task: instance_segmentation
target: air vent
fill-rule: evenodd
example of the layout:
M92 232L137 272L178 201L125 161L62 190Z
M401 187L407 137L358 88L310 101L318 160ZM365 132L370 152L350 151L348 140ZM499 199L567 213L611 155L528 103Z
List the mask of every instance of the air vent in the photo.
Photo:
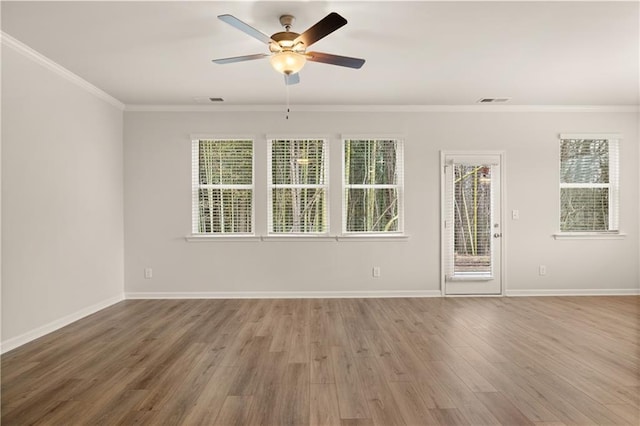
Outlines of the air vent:
M220 97L214 97L202 96L200 97L194 97L193 99L195 103L200 104L206 104L222 102L224 101L224 99Z
M500 98L481 98L481 99L476 102L478 103L505 103L509 101L511 99L506 97L502 97Z

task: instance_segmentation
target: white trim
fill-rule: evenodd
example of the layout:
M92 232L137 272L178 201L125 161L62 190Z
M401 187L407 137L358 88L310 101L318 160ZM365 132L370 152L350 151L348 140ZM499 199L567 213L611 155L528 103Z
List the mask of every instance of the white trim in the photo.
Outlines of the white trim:
M63 78L73 83L77 86L83 89L89 93L107 102L122 111L126 109L125 104L72 72L33 49L4 32L0 31L0 38L3 45L12 49L27 58L43 66Z
M92 305L36 328L20 335L1 342L0 353L3 354L27 343L53 332L83 318L109 307L124 300L124 294L120 294Z
M304 299L327 298L408 298L441 297L440 290L405 290L383 291L376 290L374 291L274 291L220 292L137 292L125 293L125 299L275 299Z
M640 106L635 105L495 105L294 105L289 108L294 112L395 112L399 113L416 112L521 112L559 112L577 113L588 112L601 113L640 112ZM278 105L143 105L130 104L125 106L125 111L136 112L277 112L283 112L283 107Z
M266 141L299 141L297 140L312 141L321 140L328 144L331 138L325 133L313 133L301 134L297 133L293 134L283 133L269 133L264 135Z
M340 135L342 141L349 140L390 140L403 141L407 138L405 134L397 133L392 133L388 134L382 133L356 133L354 134L350 133L346 133Z
M378 233L350 233L341 235L335 237L339 241L354 241L361 242L365 241L370 242L397 241L409 241L410 236L406 234Z
M640 295L640 288L634 289L538 289L516 290L506 290L506 296L513 297L529 297L552 296L621 296Z
M188 242L232 242L239 242L260 241L261 237L256 235L248 234L241 234L226 233L222 234L194 234L185 236L185 240Z
M203 140L224 141L255 141L256 137L255 135L231 134L215 134L208 133L202 134L196 133L198 134L189 134L190 142Z
M559 140L601 140L617 140L622 139L622 134L618 133L559 133Z
M284 234L255 235L245 234L191 234L184 237L187 242L266 242L287 241L310 242L314 241L333 242L376 242L405 241L409 240L410 236L405 234L390 234L336 235L314 234L307 233Z
M615 232L608 233L604 232L600 233L588 232L559 232L552 235L554 239L559 240L617 240L626 238L627 234L621 233L613 233Z
M491 274L484 275L480 274L471 274L467 275L455 275L445 276L445 282L468 281L492 281L496 277Z

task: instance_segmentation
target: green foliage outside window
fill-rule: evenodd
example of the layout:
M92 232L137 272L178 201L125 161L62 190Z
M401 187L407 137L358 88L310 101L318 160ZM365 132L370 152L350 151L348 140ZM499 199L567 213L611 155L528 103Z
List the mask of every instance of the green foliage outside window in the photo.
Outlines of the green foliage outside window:
M395 140L347 140L344 144L345 220L345 232L395 232L400 231L400 208L399 204L400 188L399 142Z

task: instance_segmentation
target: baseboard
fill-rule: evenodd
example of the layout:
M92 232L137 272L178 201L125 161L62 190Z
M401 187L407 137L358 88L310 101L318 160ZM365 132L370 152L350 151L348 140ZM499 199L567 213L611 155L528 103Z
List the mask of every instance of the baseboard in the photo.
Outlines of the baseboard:
M4 341L0 344L0 353L3 354L38 338L55 331L78 320L83 318L124 300L124 294L107 299L56 320L23 334Z
M277 291L253 292L131 292L125 293L125 299L266 299L315 298L394 298L441 297L441 290L408 290L406 291L310 291L288 292Z
M525 290L506 290L506 296L512 297L533 296L621 296L640 295L640 289L529 289Z

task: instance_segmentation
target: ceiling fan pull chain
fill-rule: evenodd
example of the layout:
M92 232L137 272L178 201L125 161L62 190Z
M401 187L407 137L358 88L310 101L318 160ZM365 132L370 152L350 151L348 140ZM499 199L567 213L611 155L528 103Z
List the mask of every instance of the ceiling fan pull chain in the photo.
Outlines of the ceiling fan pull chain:
M286 113L286 117L287 121L289 119L290 105L290 92L289 85L285 85L286 91L286 108L287 106Z

